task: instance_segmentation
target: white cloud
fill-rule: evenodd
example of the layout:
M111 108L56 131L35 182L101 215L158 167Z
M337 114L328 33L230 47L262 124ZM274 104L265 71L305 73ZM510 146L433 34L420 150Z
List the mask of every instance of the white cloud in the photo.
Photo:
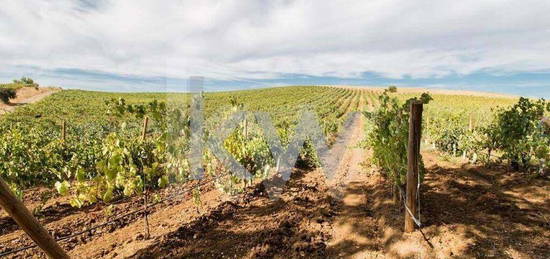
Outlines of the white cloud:
M439 77L451 74L467 74L482 70L498 73L530 71L550 71L550 3L544 0L504 1L487 0L439 1L417 0L327 1L135 1L4 0L0 6L0 71L30 66L42 69L71 68L139 76L164 76L184 78L190 75L201 75L218 79L245 78L254 79L273 78L283 73L293 73L319 76L358 77L364 72L373 72L391 78L424 78Z

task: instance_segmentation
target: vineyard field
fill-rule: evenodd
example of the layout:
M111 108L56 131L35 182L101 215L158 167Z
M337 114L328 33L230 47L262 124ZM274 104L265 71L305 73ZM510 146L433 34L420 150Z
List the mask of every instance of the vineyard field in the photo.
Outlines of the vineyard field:
M438 92L426 94L421 91L359 87L291 86L238 91L207 92L196 95L185 93L117 93L76 90L60 90L35 103L24 105L0 116L0 176L68 253L74 258L277 258L284 257L329 258L364 258L392 255L399 258L423 254L440 258L455 257L543 258L550 243L549 174L550 156L548 131L537 121L550 112L549 102L502 96L449 94ZM421 153L422 233L403 234L403 208L395 203L394 185L403 186L406 172L406 138L408 134L408 100L424 101ZM335 180L328 180L314 138L305 138L289 180L280 188L280 199L272 199L266 185L278 172L282 151L274 150L261 124L259 112L268 114L282 147L293 145L305 110L313 112L329 149L340 161L334 172ZM4 210L0 210L0 258L46 257ZM216 133L237 110L245 112L220 146L252 175L249 180L237 177L205 140ZM198 135L193 131L194 114L191 109L199 99L203 101L204 131ZM514 145L508 143L510 131L505 124L518 121L525 129ZM206 147L195 158L193 138ZM508 231L507 225L512 225L523 231ZM513 111L521 111L525 121Z

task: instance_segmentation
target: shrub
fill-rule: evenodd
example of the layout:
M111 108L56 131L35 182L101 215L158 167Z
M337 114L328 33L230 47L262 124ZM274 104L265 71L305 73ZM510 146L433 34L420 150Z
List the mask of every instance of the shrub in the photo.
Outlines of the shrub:
M14 89L0 88L0 100L4 103L6 104L9 103L9 100L15 98L16 96L16 92Z
M516 170L527 170L532 159L548 161L549 157L547 151L544 147L550 145L550 137L546 134L541 120L543 117L545 110L549 110L547 105L543 99L535 101L532 101L526 98L520 98L518 103L506 109L500 109L495 120L492 135L492 142L496 144L495 146L502 150L505 159L508 159L512 167Z
M14 82L12 83L16 84L28 86L38 88L39 86L39 84L37 83L32 79L28 77L23 77L19 80L16 79L12 81Z

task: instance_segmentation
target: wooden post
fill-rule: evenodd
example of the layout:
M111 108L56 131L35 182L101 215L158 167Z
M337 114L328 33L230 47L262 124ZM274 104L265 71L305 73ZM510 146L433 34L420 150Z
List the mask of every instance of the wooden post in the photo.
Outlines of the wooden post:
M149 121L148 117L146 117L144 118L143 127L142 136L142 140L145 140L146 139L146 135Z
M145 234L144 238L147 239L151 238L150 237L149 225L148 218L148 192L146 186L146 180L144 182L144 187L145 191L144 196L144 212L145 230ZM146 179L146 176L144 174L144 179Z
M248 137L248 123L246 115L245 114L244 121L244 136L246 140Z
M142 168L143 173L143 177L144 201L144 211L145 231L145 239L149 239L150 237L149 227L148 216L148 198L147 179L144 171L144 168ZM144 120L143 124L142 139L144 142L146 139L146 134L148 126L148 121L149 123L148 117L145 117Z
M10 190L8 185L0 178L0 204L14 220L31 238L50 258L69 258L65 251L59 246L55 240L27 209L22 202L17 199Z
M61 136L64 143L66 139L66 122L64 121L62 121L62 129Z
M408 212L415 214L417 207L416 201L417 199L418 171L419 157L420 151L421 129L422 116L423 108L423 104L419 102L411 103L410 112L409 130L408 153L408 165L406 189L406 206L409 207L405 209L405 232L413 232L415 224L412 217Z

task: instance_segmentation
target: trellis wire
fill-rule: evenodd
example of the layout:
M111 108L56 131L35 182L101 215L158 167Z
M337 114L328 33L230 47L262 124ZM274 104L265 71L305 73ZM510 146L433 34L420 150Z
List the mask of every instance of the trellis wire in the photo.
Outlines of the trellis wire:
M70 239L81 235L92 231L99 228L104 227L124 218L141 212L145 210L145 208L141 208L127 213L120 216L110 221L94 226L82 231L73 234L65 237L56 238L56 241L62 241ZM176 197L190 193L194 188L203 186L214 181L217 178L213 178L206 181L193 187L181 192L176 193L172 195L162 199L147 207L150 208L166 201L175 199ZM0 254L0 258L5 256L23 251L37 247L37 244L27 246L23 247L1 253Z
M422 227L421 221L420 204L419 190L420 188L420 180L419 178L417 189L417 193L418 213L418 219L417 216L416 218L414 214L406 204L406 199L403 188L404 187L398 186L403 202L405 209L407 212L412 218L415 224L420 228Z

